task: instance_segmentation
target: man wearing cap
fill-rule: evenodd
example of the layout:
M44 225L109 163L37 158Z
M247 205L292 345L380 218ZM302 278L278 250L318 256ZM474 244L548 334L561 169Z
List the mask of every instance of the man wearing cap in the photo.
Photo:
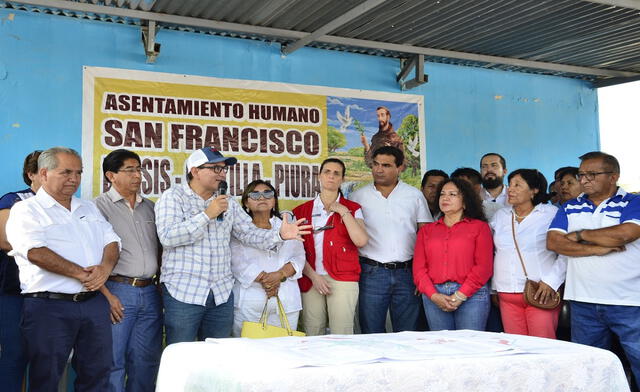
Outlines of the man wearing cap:
M99 293L118 259L120 239L92 202L79 199L73 196L79 187L82 170L81 158L75 150L56 146L41 153L38 159L39 172L42 184L35 196L16 204L11 210L6 228L8 239L13 249L10 253L18 264L24 304L21 326L25 350L29 363L29 391L58 391L58 384L72 349L74 350L73 365L77 375L74 388L79 391L106 391L112 356L111 324L109 318L109 304L103 295Z
M154 209L154 203L140 195L140 187L142 178L140 157L134 152L123 149L117 149L108 154L103 161L103 173L111 185L111 189L95 198L96 206L122 239L122 249L117 263L106 283L108 289L103 292L109 301L111 309L113 348L113 360L109 381L111 391L153 391L160 361L162 338L162 310L161 299L154 278L158 270L159 262L159 244L156 232Z
M165 311L165 325L168 344L205 339L209 337L221 338L230 336L233 322L233 278L230 265L230 246L231 234L246 245L268 250L278 246L286 239L298 239L309 232L309 226L299 226L303 219L290 224L286 215L279 231L259 229L252 223L251 219L234 199L219 191L219 184L225 180L228 169L238 161L234 158L227 158L210 146L191 153L186 162L187 184L175 185L162 194L155 207L157 229L160 241L164 248L162 257L161 278Z

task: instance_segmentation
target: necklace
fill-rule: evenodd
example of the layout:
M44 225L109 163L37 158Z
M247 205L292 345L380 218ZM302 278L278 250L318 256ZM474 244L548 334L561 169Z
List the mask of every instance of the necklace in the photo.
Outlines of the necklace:
M530 210L525 214L521 216L516 213L515 208L512 208L513 213L515 217L519 220L521 220L527 217L533 210L533 208Z

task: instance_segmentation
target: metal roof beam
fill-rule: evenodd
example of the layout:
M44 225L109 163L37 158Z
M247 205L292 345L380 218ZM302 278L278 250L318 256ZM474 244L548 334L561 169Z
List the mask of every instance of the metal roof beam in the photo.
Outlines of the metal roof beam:
M317 42L411 54L421 54L427 56L447 58L484 63L495 63L518 67L582 75L591 75L603 77L631 77L640 76L640 73L578 66L487 55L389 43L325 35L314 40ZM43 7L109 15L145 20L225 31L238 32L273 37L298 40L304 38L308 33L289 30L233 23L189 17L142 11L61 0L32 0L28 1L10 1L10 3L20 3Z
M578 66L545 62L470 53L413 46L339 37L333 36L326 36L316 40L320 42L390 51L402 53L422 54L426 56L449 58L472 61L476 62L501 64L519 67L567 73L599 76L608 77L627 77L640 76L640 73Z
M597 88L605 87L622 84L632 82L638 81L640 80L640 76L635 76L637 77L621 78L612 78L593 82L593 86Z
M631 9L640 10L640 1L636 0L582 0L588 2L619 7Z
M356 18L386 1L387 0L368 0L358 5L339 17L319 28L318 29L295 42L282 46L281 50L284 55L287 55L325 35L337 29Z

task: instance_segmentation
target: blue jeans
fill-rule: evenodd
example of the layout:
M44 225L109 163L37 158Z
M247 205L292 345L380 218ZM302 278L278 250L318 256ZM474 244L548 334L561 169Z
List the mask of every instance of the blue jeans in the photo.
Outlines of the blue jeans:
M608 305L570 301L571 323L571 340L574 342L605 349L611 349L612 332L616 334L631 366L636 382L640 382L640 306Z
M478 290L453 312L444 312L425 295L423 295L423 302L427 319L429 326L432 331L443 330L459 330L464 329L484 331L487 323L490 305L490 293L487 284ZM461 284L454 282L447 282L435 285L438 292L446 295L450 295L460 288Z
M3 391L12 392L18 392L22 390L22 386L26 365L26 358L23 350L20 329L20 320L22 315L23 299L20 295L16 295L0 294L0 387Z
M417 330L420 307L420 299L415 293L416 288L413 279L411 268L407 269L390 270L377 266L373 266L363 263L359 284L359 320L362 333L385 333L385 327L387 311L389 311L394 332L405 331L413 331Z
M209 338L226 338L231 336L233 323L234 303L233 291L229 297L226 302L219 305L215 304L213 293L209 291L205 306L190 304L185 303L177 300L170 295L166 287L163 284L163 299L165 310L165 331L168 344L183 342L192 342L197 339L202 340Z
M156 286L136 287L126 284L107 280L106 285L113 295L118 297L124 308L124 319L119 323L112 325L113 351L113 361L109 381L111 391L154 391L162 347L162 311L161 298Z

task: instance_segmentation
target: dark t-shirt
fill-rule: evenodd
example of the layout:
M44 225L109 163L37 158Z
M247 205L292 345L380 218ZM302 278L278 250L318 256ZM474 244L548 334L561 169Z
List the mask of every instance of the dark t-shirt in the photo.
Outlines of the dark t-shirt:
M8 256L6 252L0 249L0 294L20 294L20 288L19 271L17 266L13 257ZM8 193L0 198L0 210L5 209L9 209L17 202L35 195L31 189L26 189L21 191Z

